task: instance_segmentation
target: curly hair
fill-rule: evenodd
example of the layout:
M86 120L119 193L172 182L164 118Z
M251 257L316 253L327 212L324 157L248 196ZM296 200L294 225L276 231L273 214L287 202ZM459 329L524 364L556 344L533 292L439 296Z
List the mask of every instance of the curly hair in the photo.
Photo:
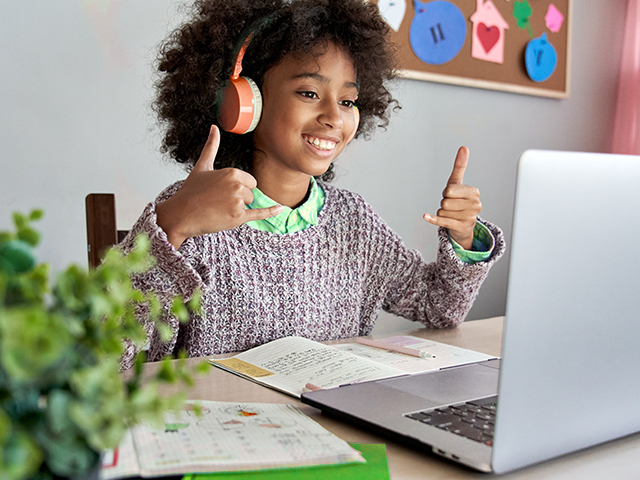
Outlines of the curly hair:
M261 88L264 74L290 53L321 55L328 43L334 43L349 53L354 63L359 90L357 104L360 114L360 122L356 135L368 138L374 129L388 125L390 107L400 108L385 86L395 75L395 48L386 40L389 28L380 15L376 5L363 0L196 0L189 12L190 18L173 32L161 46L157 66L160 76L156 84L157 96L153 106L165 131L161 151L190 170L198 159L212 123L217 124L217 105L219 94L231 76L236 53L249 32L254 32L244 57L242 75L250 76ZM221 140L215 168L233 167L250 172L254 153L253 133L238 135L221 131ZM320 178L329 182L334 176L332 164Z

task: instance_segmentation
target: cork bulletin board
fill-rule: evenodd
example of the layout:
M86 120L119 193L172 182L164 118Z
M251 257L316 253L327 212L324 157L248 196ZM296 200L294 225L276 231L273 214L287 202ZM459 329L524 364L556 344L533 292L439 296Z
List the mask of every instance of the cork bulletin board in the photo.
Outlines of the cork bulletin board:
M392 29L392 41L397 45L402 77L556 98L569 98L570 18L571 0L430 0L370 0L378 4L380 12Z

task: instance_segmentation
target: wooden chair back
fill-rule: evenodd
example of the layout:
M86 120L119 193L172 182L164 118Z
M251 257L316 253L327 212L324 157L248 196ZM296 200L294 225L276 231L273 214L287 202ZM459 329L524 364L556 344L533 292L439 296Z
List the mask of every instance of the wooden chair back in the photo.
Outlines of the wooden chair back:
M90 268L96 268L100 263L105 250L123 240L128 231L124 230L117 230L116 223L116 213L115 194L107 193L89 193L85 199L88 261Z

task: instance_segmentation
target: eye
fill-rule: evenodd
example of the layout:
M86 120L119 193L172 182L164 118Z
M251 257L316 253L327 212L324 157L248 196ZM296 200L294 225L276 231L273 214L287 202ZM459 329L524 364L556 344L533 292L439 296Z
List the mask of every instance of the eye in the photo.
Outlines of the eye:
M353 108L355 105L355 101L351 100L344 100L340 102L341 105L348 108Z
M318 97L316 93L312 91L300 91L302 92L297 92L301 95L306 98L313 99L317 99Z

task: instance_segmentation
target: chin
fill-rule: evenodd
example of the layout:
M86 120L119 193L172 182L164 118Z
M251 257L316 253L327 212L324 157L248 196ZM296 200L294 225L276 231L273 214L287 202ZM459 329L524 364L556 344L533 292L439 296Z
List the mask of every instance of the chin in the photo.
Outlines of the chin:
M327 165L323 167L310 169L312 171L308 172L313 176L316 177L320 177L326 173L329 169L333 162L332 162Z

